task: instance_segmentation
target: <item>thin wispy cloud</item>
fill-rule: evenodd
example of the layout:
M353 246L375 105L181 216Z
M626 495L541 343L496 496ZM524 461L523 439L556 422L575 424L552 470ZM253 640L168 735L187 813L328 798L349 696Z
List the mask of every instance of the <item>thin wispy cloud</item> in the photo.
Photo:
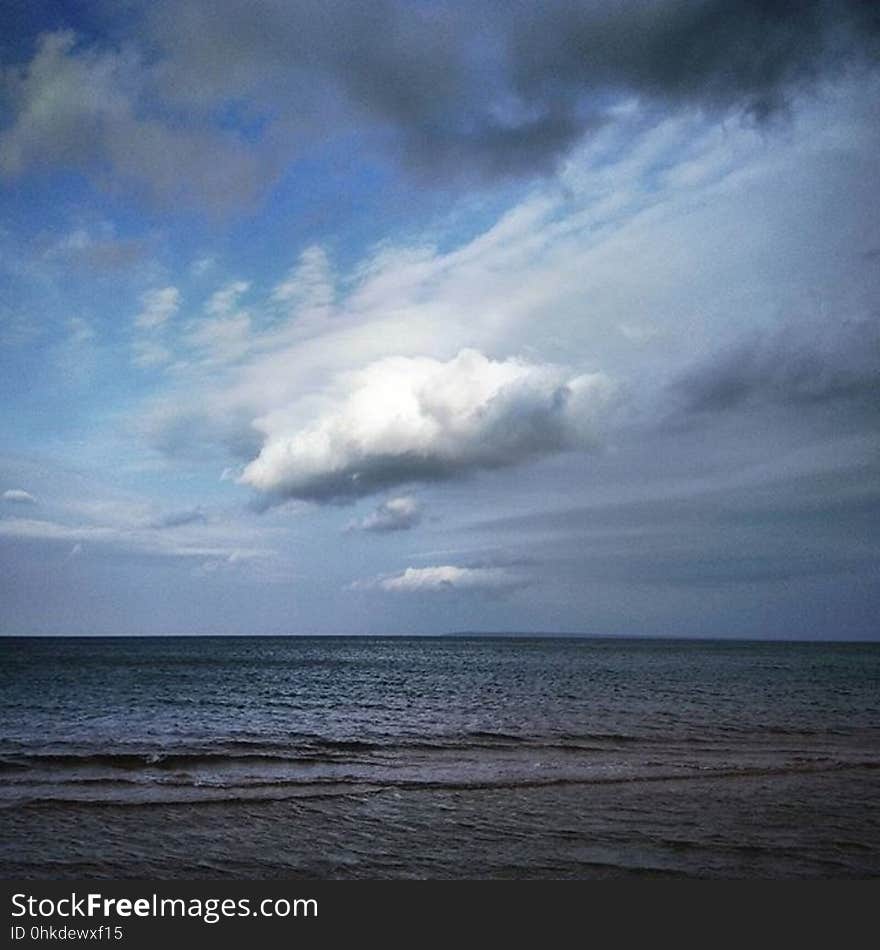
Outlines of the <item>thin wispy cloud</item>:
M135 325L139 328L148 330L163 326L177 311L180 304L180 293L176 287L171 286L153 290L144 294L142 298L142 309L135 318Z

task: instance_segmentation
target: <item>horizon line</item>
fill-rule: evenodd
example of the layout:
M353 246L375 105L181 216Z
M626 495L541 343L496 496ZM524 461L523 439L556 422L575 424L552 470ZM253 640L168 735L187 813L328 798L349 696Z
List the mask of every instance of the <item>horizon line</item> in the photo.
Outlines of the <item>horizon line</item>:
M32 633L24 634L0 632L0 640L80 639L84 640L153 639L476 639L551 639L684 641L705 642L861 644L880 644L880 636L838 639L825 636L805 637L770 636L765 637L730 635L641 634L531 631L449 631L441 633L258 633L251 634L231 633L119 633L108 634L93 633Z

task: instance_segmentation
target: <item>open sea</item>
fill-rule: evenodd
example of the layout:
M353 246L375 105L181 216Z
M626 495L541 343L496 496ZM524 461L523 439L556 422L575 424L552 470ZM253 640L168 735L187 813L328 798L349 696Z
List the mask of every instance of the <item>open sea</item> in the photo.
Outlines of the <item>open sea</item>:
M0 876L52 878L582 878L628 876L766 877L864 877L880 875L880 645L562 638L241 638L0 638Z

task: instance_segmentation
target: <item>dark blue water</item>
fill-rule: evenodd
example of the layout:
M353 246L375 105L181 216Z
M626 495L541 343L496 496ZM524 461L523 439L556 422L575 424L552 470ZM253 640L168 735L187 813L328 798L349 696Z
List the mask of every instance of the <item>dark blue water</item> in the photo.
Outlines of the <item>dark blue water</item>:
M0 640L0 869L4 876L568 877L646 873L739 876L880 875L880 645L569 639L259 638L58 639Z

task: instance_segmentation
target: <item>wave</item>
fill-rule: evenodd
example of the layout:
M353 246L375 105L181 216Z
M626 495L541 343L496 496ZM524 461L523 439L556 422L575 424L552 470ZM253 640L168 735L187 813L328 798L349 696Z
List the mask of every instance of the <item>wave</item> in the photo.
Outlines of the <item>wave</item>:
M231 784L152 786L153 797L133 795L70 795L77 782L53 787L51 793L35 791L12 800L0 800L0 809L27 806L148 806L182 804L191 805L249 802L268 802L331 796L339 797L386 793L415 792L468 792L523 791L556 788L708 781L819 775L880 769L880 760L867 760L758 767L753 766L708 768L698 771L671 769L661 773L645 774L569 776L436 779L373 780L352 776L265 779L242 785ZM104 786L111 792L117 784L126 784L124 780L95 780L81 783L96 788Z
M306 732L284 736L240 736L203 740L170 736L166 745L151 747L147 740L111 743L64 741L47 743L7 740L0 745L0 783L4 774L34 768L107 768L117 770L164 770L270 763L314 764L378 760L410 754L464 753L472 751L581 754L616 752L631 754L643 748L662 756L664 750L689 748L712 753L737 752L747 741L753 749L763 748L766 742L782 742L790 746L790 740L838 739L845 734L865 744L870 738L867 730L806 730L769 724L758 729L720 728L713 734L668 734L613 731L558 731L548 734L479 729L432 735L389 734L363 737L328 737Z
M596 734L574 737L562 736L551 739L500 732L474 731L457 735L411 739L398 737L378 740L306 738L287 744L271 744L240 740L190 748L159 750L137 749L34 749L20 748L0 753L0 773L38 767L73 768L96 766L124 770L149 769L174 769L204 765L280 762L313 763L346 761L352 756L380 756L405 752L454 752L472 750L496 750L510 748L578 753L608 750L609 745L636 742L636 737L613 734Z

